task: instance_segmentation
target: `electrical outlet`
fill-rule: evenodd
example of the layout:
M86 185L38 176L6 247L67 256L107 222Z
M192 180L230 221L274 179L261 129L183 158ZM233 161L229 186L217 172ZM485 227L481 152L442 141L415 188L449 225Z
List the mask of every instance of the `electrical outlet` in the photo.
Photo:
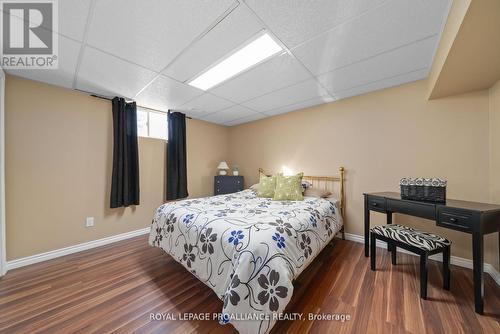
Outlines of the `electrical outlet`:
M88 217L86 218L86 222L85 226L88 227L93 227L94 225L94 217Z

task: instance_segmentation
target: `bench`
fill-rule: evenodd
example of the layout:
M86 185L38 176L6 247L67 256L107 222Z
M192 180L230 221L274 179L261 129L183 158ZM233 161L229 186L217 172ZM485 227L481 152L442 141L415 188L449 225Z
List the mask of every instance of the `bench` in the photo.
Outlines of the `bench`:
M394 224L376 226L370 229L371 265L371 270L375 272L376 256L376 240L380 240L388 243L391 254L392 264L396 266L396 258L397 246L416 254L420 255L420 295L422 299L427 299L428 256L443 252L443 289L450 290L450 254L451 242L445 238L438 235L417 230L406 226Z

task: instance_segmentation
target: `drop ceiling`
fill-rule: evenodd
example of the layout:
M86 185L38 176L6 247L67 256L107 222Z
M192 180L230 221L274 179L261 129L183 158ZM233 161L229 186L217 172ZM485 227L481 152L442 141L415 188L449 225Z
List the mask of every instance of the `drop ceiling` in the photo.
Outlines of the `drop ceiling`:
M318 0L314 1L294 0L213 0L209 1L197 0L65 0L59 2L59 68L55 70L6 70L7 73L64 87L82 90L107 96L123 96L137 101L139 105L166 111L170 109L184 112L191 117L229 126L236 125L421 79L428 76L433 59L452 0ZM207 91L203 91L188 85L188 81L264 30L284 47L284 51Z

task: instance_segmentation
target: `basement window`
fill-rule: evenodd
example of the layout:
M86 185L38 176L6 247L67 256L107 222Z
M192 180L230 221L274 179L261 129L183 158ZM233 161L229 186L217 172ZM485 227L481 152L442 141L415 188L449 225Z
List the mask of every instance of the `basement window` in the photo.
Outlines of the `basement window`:
M167 140L168 136L167 113L164 113L137 107L137 124L138 136L143 137L147 137L165 140Z

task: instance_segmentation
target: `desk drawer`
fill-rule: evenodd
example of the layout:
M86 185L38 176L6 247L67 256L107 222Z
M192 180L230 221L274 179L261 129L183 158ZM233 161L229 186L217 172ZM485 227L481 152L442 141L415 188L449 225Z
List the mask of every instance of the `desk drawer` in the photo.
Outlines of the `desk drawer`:
M386 208L386 199L383 197L368 196L368 206L370 210L378 211L381 212L385 212Z
M423 218L427 219L434 220L436 216L436 212L435 205L431 204L423 203L419 203L416 201L411 201L395 200L387 199L387 211L405 214Z
M467 232L471 232L472 230L473 218L471 214L460 210L455 209L443 208L438 208L438 217L436 225L441 227Z

